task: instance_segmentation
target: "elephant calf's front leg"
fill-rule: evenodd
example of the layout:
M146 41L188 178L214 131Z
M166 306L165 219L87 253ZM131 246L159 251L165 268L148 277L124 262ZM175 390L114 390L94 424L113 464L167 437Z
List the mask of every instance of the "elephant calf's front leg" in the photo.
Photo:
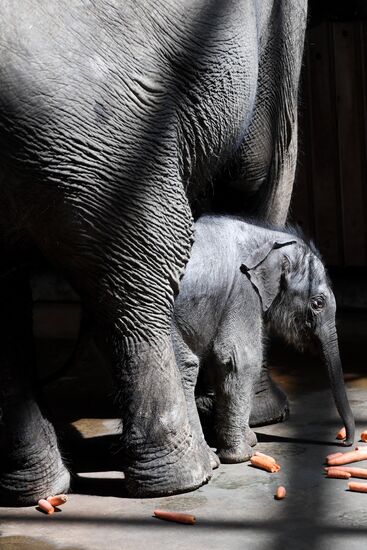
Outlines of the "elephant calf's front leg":
M197 381L199 369L199 359L190 349L183 339L178 328L173 323L172 330L172 340L174 344L174 349L177 362L180 373L187 406L188 416L191 428L193 433L197 439L201 444L203 456L209 456L211 465L213 469L217 468L220 462L216 454L210 448L205 440L195 400L195 388Z
M216 362L216 427L218 447L218 456L223 463L235 463L249 460L253 453L251 447L257 443L256 434L249 428L249 421L254 382L256 378L257 364L245 362L234 346L228 358L223 354L217 353Z

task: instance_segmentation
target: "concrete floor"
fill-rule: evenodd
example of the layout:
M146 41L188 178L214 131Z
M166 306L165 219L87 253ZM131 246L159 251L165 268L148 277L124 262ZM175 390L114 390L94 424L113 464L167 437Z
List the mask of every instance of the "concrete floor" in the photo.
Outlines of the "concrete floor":
M0 508L0 549L68 550L133 549L211 549L282 549L363 550L367 543L367 494L349 493L346 480L326 479L323 474L323 460L327 454L338 450L334 438L340 424L321 365L317 359L288 352L281 347L273 353L274 376L287 391L291 401L291 417L286 423L256 429L259 441L257 449L276 457L282 468L278 474L270 474L253 468L247 464L220 465L209 484L191 493L158 499L130 499L124 494L123 475L119 470L119 456L115 449L118 422L113 418L117 415L108 399L111 389L107 376L90 366L96 360L85 355L76 369L45 389L45 400L49 404L61 393L65 399L58 401L59 407L49 407L61 432L67 460L78 474L73 493L62 511L46 517L34 508ZM357 423L357 434L367 428L367 374L361 353L367 332L367 318L362 312L359 317L344 315L340 326L341 345L348 384L348 392ZM71 334L65 334L63 339L51 338L48 329L42 334L42 312L38 321L40 376L62 363L72 347ZM152 517L153 509L158 508L183 511L196 515L197 523L193 526L173 524ZM287 487L287 498L282 501L275 501L273 495L278 484Z

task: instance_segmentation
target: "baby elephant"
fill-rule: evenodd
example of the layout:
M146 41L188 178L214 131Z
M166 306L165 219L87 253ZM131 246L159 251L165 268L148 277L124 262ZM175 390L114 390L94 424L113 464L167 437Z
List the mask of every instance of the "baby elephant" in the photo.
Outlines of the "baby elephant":
M298 236L282 231L256 226L237 218L221 216L203 216L196 224L194 245L175 303L172 325L172 336L186 396L191 425L205 443L195 402L195 390L199 369L206 369L210 375L215 395L215 426L219 456L222 462L239 462L248 460L252 453L251 449L257 438L249 426L249 421L255 385L259 378L263 361L264 335L269 326L287 341L302 349L313 341L318 343L328 370L331 386L338 411L347 430L346 445L351 445L354 438L354 421L345 390L339 353L335 321L336 304L325 269L317 251Z

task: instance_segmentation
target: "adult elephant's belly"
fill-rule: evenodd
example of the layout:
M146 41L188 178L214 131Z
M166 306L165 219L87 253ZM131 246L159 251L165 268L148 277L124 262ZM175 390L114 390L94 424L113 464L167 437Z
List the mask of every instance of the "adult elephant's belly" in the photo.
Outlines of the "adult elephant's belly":
M216 174L240 146L249 126L256 95L258 58L255 14L250 2L194 2L166 3L146 2L123 2L116 11L86 9L82 1L63 2L52 0L39 11L30 0L15 5L5 1L0 8L4 31L1 44L0 124L1 162L14 165L26 188L40 182L68 198L91 188L103 193L118 180L124 185L133 182L152 185L152 174L156 172L155 183L160 187L184 184L194 197L213 181Z

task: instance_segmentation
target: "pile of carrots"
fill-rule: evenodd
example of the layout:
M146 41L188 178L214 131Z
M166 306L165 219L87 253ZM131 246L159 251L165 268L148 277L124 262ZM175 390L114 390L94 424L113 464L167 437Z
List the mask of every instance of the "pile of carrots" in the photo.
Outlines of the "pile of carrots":
M343 453L339 452L328 455L325 460L327 465L325 469L326 475L327 478L345 479L356 478L367 479L367 469L345 466L347 464L353 463L364 460L367 460L367 447L363 447L357 446L354 451L350 451ZM367 493L367 483L353 482L349 482L348 487L350 491ZM342 428L337 434L336 439L341 440L345 439L346 435L345 428ZM367 442L367 430L361 433L360 439L364 442Z

